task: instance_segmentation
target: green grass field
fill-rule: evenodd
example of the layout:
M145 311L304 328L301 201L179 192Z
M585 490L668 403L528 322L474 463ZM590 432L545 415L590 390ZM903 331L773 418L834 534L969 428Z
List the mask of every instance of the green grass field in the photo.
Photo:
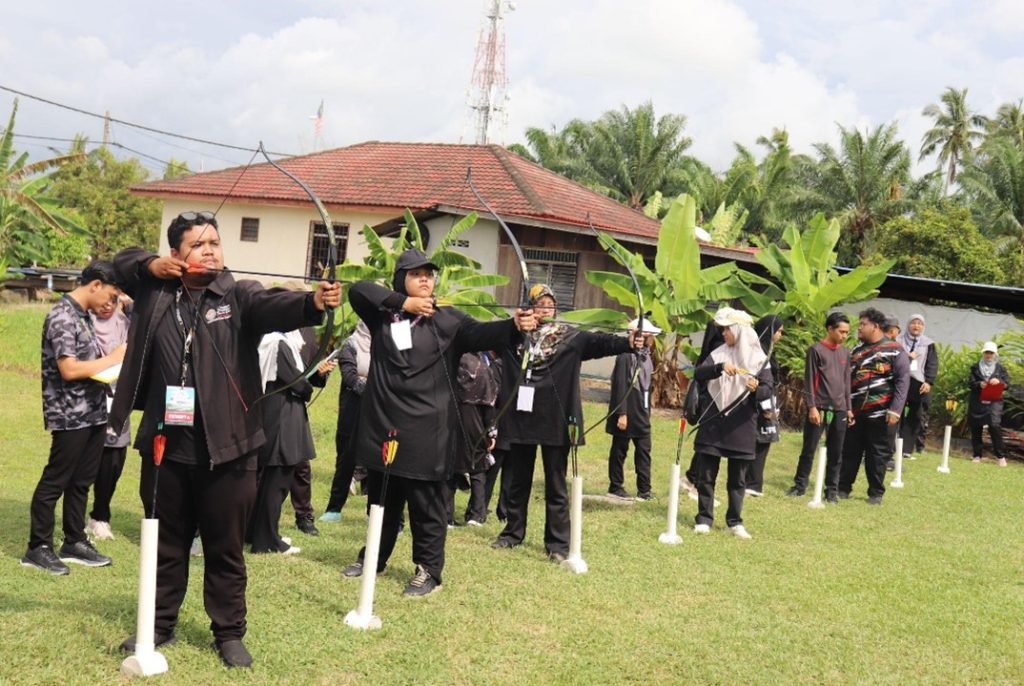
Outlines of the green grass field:
M675 453L675 421L669 416L655 421L654 479L657 502L620 506L588 500L584 510L584 554L591 572L575 576L544 560L542 483L535 484L527 546L508 552L488 548L500 525L493 518L483 527L450 531L444 590L423 600L404 599L400 593L412 571L409 536L404 534L378 587L375 611L385 622L382 631L360 632L345 627L341 618L357 604L358 582L341 578L340 568L353 559L365 536L364 497L351 499L340 524L322 524L319 539L296 532L287 504L281 530L304 549L299 557L249 556L249 645L256 662L251 672L227 671L209 648L211 638L201 596L202 560L192 560L192 586L182 609L178 644L165 650L171 671L153 681L168 684L612 684L616 683L701 684L1024 684L1024 496L1024 469L953 458L950 476L937 473L937 453L907 464L904 490L890 489L881 508L866 506L862 474L851 499L819 512L806 507L806 499L785 499L799 447L799 434L786 434L769 456L765 498L747 500L744 516L754 541L739 541L725 532L723 511L710 537L690 534L695 502L681 501L681 546L657 543L666 526L668 472ZM138 456L131 453L113 505L116 540L98 545L115 559L110 569L73 568L70 576L57 578L18 566L28 537L28 503L48 453L49 435L43 430L39 397L38 348L44 307L0 307L0 334L3 338L0 467L0 684L124 684L117 644L134 631L139 533ZM336 380L313 407L314 431L321 457L314 461L315 505L322 509L332 475ZM586 493L605 492L608 436L595 430L580 455ZM592 421L604 412L591 405L586 412Z

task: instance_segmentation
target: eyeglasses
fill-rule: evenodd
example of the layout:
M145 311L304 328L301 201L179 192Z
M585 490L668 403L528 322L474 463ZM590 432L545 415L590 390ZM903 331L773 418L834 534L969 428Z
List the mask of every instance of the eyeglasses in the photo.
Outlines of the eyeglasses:
M177 224L195 225L202 224L210 224L217 228L217 221L214 213L207 211L202 211L198 212L192 211L187 211L179 214L175 220Z

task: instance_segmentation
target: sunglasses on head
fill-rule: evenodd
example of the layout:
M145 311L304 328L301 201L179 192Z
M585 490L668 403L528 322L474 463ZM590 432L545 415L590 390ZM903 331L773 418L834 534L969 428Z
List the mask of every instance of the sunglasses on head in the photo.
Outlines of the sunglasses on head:
M202 224L210 224L216 227L217 223L215 214L208 211L202 211L198 212L192 211L187 211L179 214L175 221L180 224L189 224L193 225Z

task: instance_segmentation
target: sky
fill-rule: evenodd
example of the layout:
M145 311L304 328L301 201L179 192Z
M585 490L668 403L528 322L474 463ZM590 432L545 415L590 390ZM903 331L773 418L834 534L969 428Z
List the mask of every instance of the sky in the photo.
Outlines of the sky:
M969 89L968 102L977 112L992 113L1001 103L1024 98L1024 3L1014 0L860 0L856 3L806 0L517 0L504 19L508 88L507 121L491 132L494 143L522 142L526 127L559 128L572 118L595 119L605 111L652 101L658 114L685 114L691 153L720 171L728 167L736 142L749 146L776 127L786 129L797 152L811 152L813 142L835 142L838 125L863 128L896 121L915 158L928 123L920 111L950 86ZM298 154L370 140L472 143L475 129L467 101L476 45L488 0L343 0L120 2L105 0L49 0L7 8L0 34L0 85L87 110L173 132L253 148L262 139L268 149ZM184 159L194 171L247 163L251 153L221 149L113 125L111 139L159 160ZM102 137L102 121L21 97L16 133L69 139L79 132L98 142ZM48 154L42 142L21 138L15 143L36 157ZM324 101L323 141L315 141L312 116ZM15 96L0 90L0 112L5 122ZM916 163L917 174L934 167L933 159ZM162 164L145 158L145 166L159 173Z

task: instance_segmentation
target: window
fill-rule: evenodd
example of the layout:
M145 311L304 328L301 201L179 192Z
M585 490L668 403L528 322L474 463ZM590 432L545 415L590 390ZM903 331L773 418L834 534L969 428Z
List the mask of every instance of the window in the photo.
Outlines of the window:
M531 249L527 248L524 252L531 284L544 283L548 285L555 294L559 306L574 307L578 253L559 251Z
M329 242L325 224L321 222L313 222L311 226L307 252L307 265L306 274L307 278L316 278L322 275L326 267L328 254ZM337 252L337 260L339 264L345 259L346 253L348 230L348 224L332 223L335 235Z
M251 218L243 217L241 221L241 231L240 240L244 242L257 242L259 235L259 218Z

